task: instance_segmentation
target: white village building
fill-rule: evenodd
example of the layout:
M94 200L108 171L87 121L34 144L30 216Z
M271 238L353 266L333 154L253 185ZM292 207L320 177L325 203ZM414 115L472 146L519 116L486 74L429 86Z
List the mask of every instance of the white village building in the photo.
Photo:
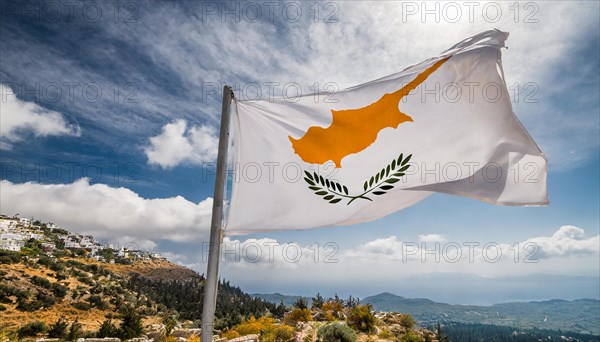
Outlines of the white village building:
M0 249L19 252L24 245L26 239L22 234L8 233L2 233L0 236Z

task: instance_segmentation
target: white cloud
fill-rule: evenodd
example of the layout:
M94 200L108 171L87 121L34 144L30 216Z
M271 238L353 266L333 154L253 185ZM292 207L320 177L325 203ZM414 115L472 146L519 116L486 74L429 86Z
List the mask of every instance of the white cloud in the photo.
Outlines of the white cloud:
M150 164L158 165L164 168L171 168L183 163L198 164L214 161L217 155L218 141L215 130L208 126L203 125L199 126L194 126L188 129L186 120L179 120L172 123L167 124L162 128L162 132L158 135L150 138L150 144L144 150Z
M368 242L364 244L354 251L349 251L350 255L354 255L358 256L361 254L386 255L390 256L394 255L401 250L402 242L395 236L391 236L387 238L381 238Z
M277 82L275 93L279 94L285 85L293 82L309 93L316 82L322 87L327 83L340 89L372 80L399 71L405 67L433 56L461 40L482 31L497 28L511 33L507 43L510 48L502 52L507 84L512 89L519 88L519 99L511 89L516 113L548 156L553 170L566 170L583 164L596 154L600 142L597 137L599 123L594 88L589 90L590 100L583 110L575 103L566 111L552 101L573 88L567 86L580 84L582 79L595 72L593 57L566 73L562 63L570 63L585 37L591 36L598 23L598 4L590 2L542 2L514 7L512 2L478 2L474 7L458 4L462 12L458 21L448 20L445 3L342 2L336 4L338 23L324 23L320 20L308 20L292 25L284 20L286 38L266 40L261 37L277 35L279 29L273 23L255 22L210 21L210 25L184 20L176 8L166 8L159 12L148 12L144 20L163 23L150 28L133 25L123 28L131 31L123 37L142 47L152 58L172 67L179 77L200 90L207 81L219 89L222 82L231 82L238 98L254 98L245 85L261 85L262 95L265 99L269 91L264 82ZM523 89L527 84L539 86L533 103L522 103L532 92L531 88ZM430 11L436 4L441 7L437 23L433 13L422 19L426 9ZM122 27L107 26L108 33L123 36ZM494 10L483 10L500 6L500 18L490 18ZM417 7L417 14L406 15L408 5ZM252 62L239 64L239 59Z
M293 242L283 243L271 238L239 240L225 237L223 242L222 251L223 259L231 266L235 268L245 268L249 267L263 269L296 269L323 257L323 248L312 246L303 246L298 243Z
M513 243L483 242L472 246L472 259L478 263L487 263L486 259L495 259L497 248L502 256L495 263L500 261L511 262L515 260L515 253L519 253L518 257L520 262L526 259L539 261L543 259L596 256L600 253L600 234L587 238L583 229L571 225L562 226L551 236L536 237ZM431 251L437 249L440 261L455 260L459 252L461 262L470 262L469 247L464 242L447 240L444 236L437 234L418 235L419 242L401 241L395 236L376 239L344 252L346 256L359 260L371 260L375 259L388 260L412 260L421 261L425 258L431 260L435 259ZM455 247L460 246L460 252Z
M67 100L68 87L63 87L62 103L84 120L94 122L102 130L86 129L87 138L103 141L107 130L117 135L140 136L160 123L173 119L172 112L198 125L197 118L214 118L219 111L221 86L224 82L233 85L237 98L249 97L249 85L260 85L263 97L267 96L266 82L277 82L279 93L288 82L298 83L306 92L317 83L322 87L329 81L341 89L393 73L436 54L462 39L482 31L495 28L510 32L507 50L503 50L504 69L509 86L520 85L520 101L514 110L549 157L552 170L572 168L582 164L598 153L597 81L588 76L596 73L594 57L578 52L580 46L595 46L594 36L598 23L598 2L533 2L526 7L521 3L517 12L512 2L493 2L488 14L494 13L493 7L500 6L502 14L497 22L484 16L485 2L477 2L471 21L469 6L459 3L462 15L456 24L443 16L437 23L432 14L423 19L424 7L431 9L437 3L385 2L336 2L338 23L323 23L327 10L320 11L318 21L312 18L312 3L301 4L304 16L297 24L284 19L281 11L275 11L275 22L234 22L230 17L222 22L216 16L204 23L201 5L186 7L159 5L139 13L139 21L150 25L120 25L108 20L91 24L107 38L89 43L121 42L162 69L144 72L131 65L131 59L113 59L117 46L94 46L94 54L86 57L112 61L113 68L136 86L134 101L116 103L112 95L116 81L102 69L92 70L85 68L70 54L61 54L62 48L50 49L24 31L20 32L22 39L6 39L2 60L15 70L29 70L18 75L22 82L32 86L42 80L68 79L79 84L74 101ZM91 82L99 84L105 96L93 102L80 95L82 88ZM591 86L580 94L592 98L582 107L582 100L567 92L587 79ZM156 151L157 165L177 165L179 159L194 163L177 153L170 159ZM524 104L523 100L529 93L524 87L529 81L539 85L536 103ZM172 91L174 86L156 80L160 76L181 82L182 91ZM417 14L406 16L406 6L421 6ZM556 105L551 99L565 97L565 106ZM214 92L205 92L206 83L214 86Z
M589 238L585 238L585 230L571 225L561 226L551 237L540 237L532 238L524 242L535 244L540 249L535 255L540 258L545 258L569 256L594 255L598 255L600 248L600 234Z
M160 254L168 260L175 263L182 264L183 264L183 261L186 261L188 257L182 254L171 252L160 252Z
M12 144L23 140L23 134L29 132L38 137L66 135L76 136L80 136L80 130L79 125L69 124L61 113L44 108L32 102L23 101L18 99L12 89L8 85L0 84L0 92L2 99L0 121L0 149L7 150L12 148Z
M212 199L208 198L198 203L193 203L180 196L168 198L147 199L126 188L116 188L101 184L90 184L86 178L69 184L41 184L32 182L17 184L5 180L1 182L0 198L2 205L1 209L4 214L20 213L56 223L74 232L86 233L121 244L134 243L143 248L154 249L157 245L153 240L170 240L179 242L207 240L212 207Z
M297 243L284 243L270 238L239 240L225 238L223 248L224 276L236 282L252 283L249 277L263 283L266 277L273 277L273 286L283 288L308 275L318 283L327 283L335 280L339 283L360 282L356 277L360 274L360 279L391 284L396 280L421 274L454 272L492 277L523 275L538 273L562 275L597 275L600 235L587 238L583 229L572 226L562 226L551 236L531 238L523 241L505 242L482 241L474 242L452 241L453 240L419 242L403 241L395 236L368 241L354 248L342 249L335 243L302 245ZM189 265L203 272L204 264Z
M584 295L565 290L555 283L548 287L558 286L551 296L532 297L542 286L535 281L536 275L545 274L545 279L571 279L572 285L581 282L580 288L592 294L596 283L580 277L597 278L600 265L598 235L586 239L582 229L570 226L564 226L544 237L502 242L478 241L478 245L472 247L472 258L465 243L448 237L446 242L439 243L437 261L433 243L403 241L394 236L367 241L353 248L344 248L334 243L327 246L324 241L304 244L284 242L269 238L238 240L226 238L225 242L221 276L249 291L300 294L308 294L345 291L354 295L371 295L378 292L390 291L409 296L421 296L436 297L441 295L435 291L436 282L447 281L450 285L448 291L468 302L473 300L494 301L495 291L509 291L511 295L504 294L503 301L515 300L514 294L527 288L528 294L521 294L523 299L564 297L575 298ZM524 245L532 240L539 241L539 251L547 251L550 246L567 244L569 252L531 254L532 250ZM206 271L205 257L202 263L186 264L201 273ZM403 258L403 245L419 248L416 252ZM450 248L454 243L460 246L462 255L457 259L456 249ZM302 252L301 258L295 258L297 250ZM496 259L496 247L502 256ZM290 246L287 257L285 251L286 246ZM511 288L502 288L506 284L512 284ZM460 302L457 296L453 301ZM525 277L520 280L514 277Z
M154 250L158 247L157 243L149 239L147 239L125 235L126 236L116 236L111 238L108 244L112 244L116 246L123 246L131 250L143 250L150 251Z
M447 240L446 239L443 235L437 234L426 234L424 235L418 235L419 241L422 242L428 243L429 242L433 243L436 242L444 242Z

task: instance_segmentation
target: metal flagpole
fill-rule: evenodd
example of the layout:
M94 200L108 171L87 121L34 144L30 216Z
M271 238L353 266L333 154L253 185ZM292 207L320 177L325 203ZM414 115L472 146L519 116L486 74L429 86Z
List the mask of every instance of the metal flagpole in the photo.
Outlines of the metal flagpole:
M215 183L211 225L209 250L208 261L204 290L201 330L201 340L204 342L212 341L213 333L214 318L216 307L220 254L223 232L222 221L223 217L224 195L224 187L226 180L227 152L229 141L230 107L233 94L231 87L224 86L221 118Z

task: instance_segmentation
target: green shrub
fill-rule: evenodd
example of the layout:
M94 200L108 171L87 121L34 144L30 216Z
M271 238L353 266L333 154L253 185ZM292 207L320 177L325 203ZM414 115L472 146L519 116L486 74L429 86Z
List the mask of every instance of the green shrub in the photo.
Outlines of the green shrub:
M169 314L170 315L165 315L162 320L163 325L164 323L166 336L169 336L174 329L177 325L177 320L175 315Z
M59 281L61 281L67 279L67 277L63 272L57 271L54 275L55 278Z
M6 284L0 283L0 294L2 294L8 297L9 296L15 296L19 298L23 297L24 298L28 298L29 296L29 292L25 290L20 290L14 286Z
M52 287L52 283L48 280L45 278L35 275L31 278L31 283L32 283L39 286L44 288L49 289Z
M348 326L340 323L330 323L319 328L317 332L318 341L323 342L356 342L356 335L354 331Z
M74 341L76 340L83 335L82 324L79 323L76 319L71 325L67 334L67 340L70 341Z
M90 304L83 302L76 302L71 304L73 307L79 310L85 311L90 310L92 306Z
M308 305L307 300L301 297L302 298L298 298L293 305L294 308L303 309L307 309L308 307Z
M52 286L52 290L55 295L60 298L64 298L66 296L67 292L67 288L64 286L58 283L53 283Z
M66 261L66 264L69 266L81 269L85 269L86 265L76 260L71 259Z
M36 300L29 301L24 297L19 297L17 301L17 305L16 309L21 311L32 312L37 310L43 307L44 303L41 301L36 299Z
M358 305L350 310L350 313L348 319L348 324L357 330L368 334L372 333L375 329L375 323L376 317L372 314L371 309L372 309L371 305L367 304L368 305Z
M391 332L386 328L384 328L379 334L378 336L383 339L391 339L393 336L392 332Z
M25 242L24 247L21 248L21 252L20 253L27 256L36 257L41 254L43 253L43 248L41 244L41 241L31 238Z
M60 262L55 262L50 264L49 267L52 270L56 272L63 271L66 267L65 263L58 261Z
M108 304L101 299L103 298L98 295L91 295L87 300L90 304L91 305L98 308L103 310L108 308Z
M111 319L106 319L102 324L96 334L97 339L98 338L113 337L118 337L119 335L119 331L117 327L113 324Z
M96 274L99 272L99 268L98 265L94 264L88 266L88 271L94 274Z
M6 294L2 293L0 293L0 303L5 304L12 304L13 302Z
M17 332L19 337L34 337L42 333L46 330L46 326L43 322L37 321L30 323L20 327Z
M55 300L53 296L47 294L42 292L38 292L37 297L36 295L36 300L42 302L43 306L44 307L48 308L55 304L56 301Z
M402 338L399 340L402 342L425 342L425 341L424 337L412 331L410 331L400 337Z
M87 285L92 286L94 285L94 281L89 277L86 275L82 275L77 278L78 280L79 281Z
M55 243L57 249L53 251L53 255L57 258L64 258L68 256L69 254L69 252L68 251L63 249L65 244L60 241L59 241Z
M21 259L21 253L12 251L4 250L0 250L0 264L10 264L19 263Z
M295 308L283 317L283 322L290 325L294 325L298 323L299 322L303 322L312 321L312 312L307 308L302 309L298 308Z
M412 329L416 323L416 322L413 317L409 314L402 314L400 317L400 325L408 329Z
M47 267L53 263L53 262L50 258L46 256L43 256L38 259L38 264L43 265Z
M118 264L128 265L132 264L132 261L126 258L121 257L117 257L116 259L115 257L115 263Z
M119 334L121 339L130 339L138 337L143 334L142 318L132 307L128 307L123 310L121 317L122 321L119 330Z
M65 338L67 334L68 322L62 317L61 317L51 326L49 331L48 332L48 337L51 338L56 338L61 339Z
M1 304L0 305L0 313L2 311L6 311L7 309L7 307Z

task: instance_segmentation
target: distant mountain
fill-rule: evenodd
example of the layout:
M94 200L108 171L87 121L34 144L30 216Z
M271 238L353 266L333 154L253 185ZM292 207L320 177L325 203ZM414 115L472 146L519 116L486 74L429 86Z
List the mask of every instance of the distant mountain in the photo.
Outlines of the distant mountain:
M251 296L255 297L274 304L279 304L283 301L284 305L287 307L291 307L298 299L303 298L307 301L309 307L312 303L312 297L306 297L289 295L285 295L278 293L273 294L251 294Z
M488 306L466 305L454 305L435 302L428 299L416 298L406 298L389 293L383 293L365 298L360 302L372 304L374 309L382 311L394 311L411 314L424 325L437 322L453 322L500 325L528 329L541 329L560 330L600 335L600 301L595 299L581 299L572 301L558 300L503 303Z

